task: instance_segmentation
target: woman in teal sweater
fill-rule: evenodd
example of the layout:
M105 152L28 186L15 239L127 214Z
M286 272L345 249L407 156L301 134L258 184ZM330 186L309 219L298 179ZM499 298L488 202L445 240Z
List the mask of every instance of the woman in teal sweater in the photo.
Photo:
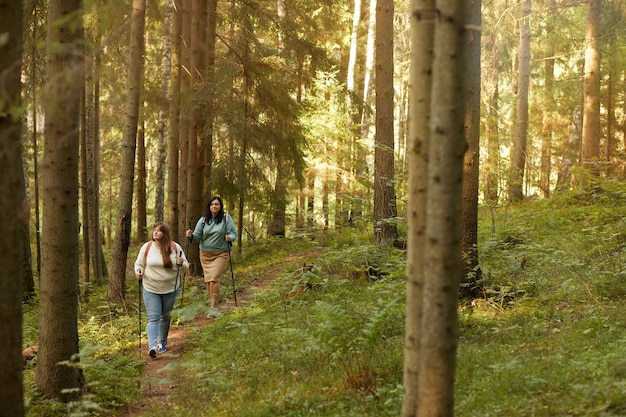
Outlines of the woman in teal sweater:
M222 199L218 196L212 196L208 202L207 211L198 221L193 231L189 229L185 232L191 243L199 240L200 258L207 290L210 300L210 316L220 316L216 306L220 287L219 278L227 268L232 244L237 238L236 228L231 216L224 212Z

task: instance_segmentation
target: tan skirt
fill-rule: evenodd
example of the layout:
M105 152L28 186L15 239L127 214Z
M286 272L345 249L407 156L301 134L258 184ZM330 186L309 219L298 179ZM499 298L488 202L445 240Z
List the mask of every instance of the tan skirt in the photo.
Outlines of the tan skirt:
M212 252L200 250L200 260L203 270L205 282L218 282L220 277L226 269L229 261L228 256L229 256L228 252Z

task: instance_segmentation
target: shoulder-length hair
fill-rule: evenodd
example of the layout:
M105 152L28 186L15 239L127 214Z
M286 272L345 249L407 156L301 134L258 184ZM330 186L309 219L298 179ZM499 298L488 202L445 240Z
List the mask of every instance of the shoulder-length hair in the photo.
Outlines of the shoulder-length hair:
M153 230L159 230L164 234L160 243L160 251L163 259L163 263L165 268L169 269L173 268L173 264L171 259L172 247L172 242L170 229L164 222L158 222L153 225Z
M221 197L217 196L212 196L209 200L207 204L206 211L204 215L204 219L206 223L213 222L213 221L217 224L221 223L224 217L224 206ZM217 200L220 205L220 209L214 219L210 209L211 203Z

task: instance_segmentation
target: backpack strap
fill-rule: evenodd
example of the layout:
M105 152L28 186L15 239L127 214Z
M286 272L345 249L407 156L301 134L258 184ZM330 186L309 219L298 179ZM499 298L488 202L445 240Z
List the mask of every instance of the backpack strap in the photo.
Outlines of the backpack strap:
M147 263L147 256L150 249L152 245L153 241L151 240L149 241L144 253L144 269Z

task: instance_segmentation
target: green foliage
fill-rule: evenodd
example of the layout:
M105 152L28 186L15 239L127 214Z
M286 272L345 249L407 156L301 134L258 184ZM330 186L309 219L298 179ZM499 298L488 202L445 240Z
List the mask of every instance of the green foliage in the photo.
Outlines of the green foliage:
M81 398L63 405L41 398L35 394L34 377L35 362L31 364L25 373L26 403L27 416L68 416L72 417L109 415L112 411L139 393L139 378L145 363L141 355L124 354L118 350L103 346L86 346L81 349L79 362L67 361L60 363L61 365L81 367L86 384L82 389Z
M70 416L105 416L138 394L139 381L146 359L138 352L137 289L133 286L127 295L127 304L113 305L106 302L106 287L93 288L89 301L81 304L79 323L79 339L81 344L78 363L64 362L69 366L79 366L82 370L85 382L80 400L66 404L61 404L42 398L37 395L34 379L37 363L36 358L26 364L24 375L25 387L25 400L27 416L37 417ZM36 301L25 309L24 320L24 342L26 346L37 344L37 314Z
M621 416L625 410L623 344L626 339L623 297L626 293L623 262L624 185L610 181L600 181L587 191L579 190L556 195L550 200L535 200L502 209L492 218L481 216L479 247L486 297L461 310L456 399L456 414L462 416L543 416L560 415L583 416Z
M237 289L255 288L249 300L204 328L188 327L187 353L168 368L172 383L179 387L167 411L147 400L145 412L152 416L199 416L210 410L212 416L398 416L401 402L404 335L404 253L391 249L381 249L359 233L344 230L339 234L318 235L313 240L302 238L261 240L234 258ZM460 307L455 400L455 416L620 416L626 414L626 363L623 358L626 325L623 220L625 214L622 187L612 182L599 184L591 190L560 194L549 200L533 200L480 215L479 250L484 297ZM94 291L90 302L81 306L81 362L87 385L81 402L63 406L35 397L33 379L36 359L27 365L25 376L28 416L104 415L139 395L139 375L146 359L136 353L136 289L131 287L127 305L114 307L102 301L106 291ZM191 318L206 311L206 295L197 283L188 281L184 306L176 308L174 326L187 324ZM32 333L34 308L26 307L25 340L36 341ZM232 287L223 285L222 298L232 297Z

